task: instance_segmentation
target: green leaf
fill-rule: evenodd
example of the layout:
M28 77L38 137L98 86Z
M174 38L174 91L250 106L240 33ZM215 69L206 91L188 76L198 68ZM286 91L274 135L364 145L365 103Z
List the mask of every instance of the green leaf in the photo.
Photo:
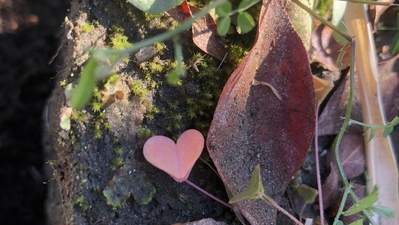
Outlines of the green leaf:
M374 138L376 131L374 128L370 128L370 135L367 142L369 142Z
M343 23L343 19L347 3L346 1L334 1L333 6L332 24L336 26L341 31L347 33L347 30L345 24ZM333 32L333 36L336 41L344 46L347 41L346 39L336 32Z
M350 225L363 225L363 219L361 219L363 218L359 219L349 224Z
M232 8L232 6L230 2L227 2L219 6L215 9L216 14L220 17L228 17L230 12L231 12Z
M371 208L375 213L382 217L387 218L394 218L395 216L395 212L389 208L384 206L377 205L373 205Z
M391 45L391 54L396 55L398 52L399 54L399 32L396 32L396 33L391 40L390 47Z
M388 137L389 134L393 131L393 127L385 127L383 132L383 136L384 138Z
M349 208L349 209L342 213L344 216L348 216L353 215L363 210L371 207L378 199L378 188L376 185L372 193L366 197L362 199Z
M61 114L60 123L60 127L64 130L69 131L71 126L71 120L70 120L72 112L72 108L70 107L66 107L64 106L62 111Z
M142 11L153 14L158 14L176 7L176 6L180 5L183 1L184 0L128 0L128 2L129 2Z
M255 26L255 22L252 16L247 12L240 12L237 19L238 25L240 27L241 31L241 33L246 33L253 29Z
M242 200L255 199L261 198L262 195L264 195L264 189L261 180L260 171L260 167L258 164L252 174L251 181L250 179L249 187L245 190L232 197L229 202L231 204L235 203Z
M177 68L175 69L170 73L169 74L167 77L167 82L172 85L177 85L179 78L180 74Z
M84 108L90 99L92 95L93 89L96 83L95 73L96 67L97 69L98 64L96 60L92 58L90 58L84 67L79 80L78 85L75 89L74 94L72 98L71 104L73 108L80 110Z
M303 197L306 204L310 204L314 202L318 194L317 190L308 186L302 184L298 186L297 189L298 194Z
M338 221L334 224L337 225L344 225L344 223L340 220L336 220Z
M240 12L244 11L249 8L261 0L242 0L237 9Z
M173 39L174 46L175 58L177 62L177 66L167 77L167 82L172 85L177 85L179 80L179 78L182 74L183 76L185 72L183 65L183 59L182 46L179 41L179 36L174 36Z
M226 16L228 17L222 17L217 20L217 33L221 36L222 36L226 35L229 30L231 21L230 17Z
M393 131L393 127L397 125L399 122L399 118L397 115L393 120L387 123L385 128L384 129L383 135L385 138Z

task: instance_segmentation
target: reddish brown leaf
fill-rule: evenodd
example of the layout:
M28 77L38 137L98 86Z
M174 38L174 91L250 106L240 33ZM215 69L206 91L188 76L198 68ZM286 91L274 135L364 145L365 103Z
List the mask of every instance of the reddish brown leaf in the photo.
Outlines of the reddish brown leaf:
M324 209L329 208L331 204L335 201L339 201L340 200L341 190L341 184L339 175L337 170L334 164L332 163L330 164L331 168L330 173L322 186L323 205Z
M285 189L292 176L298 169L306 155L314 134L315 117L315 97L312 78L309 66L308 57L300 39L291 24L280 1L269 1L265 0L262 6L257 38L255 45L233 73L222 91L207 138L207 148L227 189L235 195L248 187L251 174L256 165L260 163L262 181L267 195L278 201ZM262 200L247 200L237 204L251 224L269 224L275 221L276 210ZM283 99L279 100L269 87L262 85L253 86L253 80L268 83L274 87Z
M399 62L398 64L399 55L385 62L381 62L378 67L379 73L379 79L382 101L384 105L385 115L388 121L392 120L397 114L399 110ZM343 122L342 118L345 114L349 92L349 80L347 77L340 85L331 97L319 118L318 131L318 135L328 135L337 134ZM355 88L355 92L353 105L352 109L351 118L358 121L362 121L362 114L358 89L356 83ZM362 127L358 126L349 126L347 132L357 133L362 131ZM357 76L355 76L355 80L357 80Z
M365 165L364 139L361 133L345 133L341 141L339 152L339 154L342 166L347 177L350 179L360 175L364 172ZM325 209L329 208L330 213L332 213L334 217L337 210L340 204L342 191L342 186L341 182L335 162L333 160L333 155L331 149L327 156L326 165L331 167L330 172L322 187L323 199L323 205Z
M339 155L343 169L348 179L354 178L354 177L358 176L364 172L365 166L365 155L364 138L362 133L345 133L341 141L339 148ZM335 165L333 158L333 150L330 150L327 156L326 165L330 165L331 162Z
M328 70L333 71L337 71L340 69L336 66L336 62L340 53L340 51L343 46L335 41L333 36L333 32L331 28L327 27L323 24L321 24L315 28L312 33L312 45L314 49L314 60L324 65ZM350 63L350 49L346 47L344 57L342 60L342 68L348 67Z
M168 15L174 19L180 22L180 23L187 19L192 17L192 14L189 6L186 0L185 0L178 6L172 9L165 12Z
M208 14L205 16L200 18L193 23L192 26L193 41L196 46L206 53L220 60L223 60L226 54L226 51L220 37L217 33L217 27L215 22L211 16ZM182 4L175 8L166 12L170 16L175 19L181 22L188 18L193 17L191 16L202 9L192 6L188 5L187 1L183 1Z
M216 58L222 61L224 57L225 59L226 51L220 37L217 33L217 27L215 22L209 14L195 21L192 25L193 41L196 45L198 47L203 51ZM200 9L192 6L191 9L193 13L197 13Z

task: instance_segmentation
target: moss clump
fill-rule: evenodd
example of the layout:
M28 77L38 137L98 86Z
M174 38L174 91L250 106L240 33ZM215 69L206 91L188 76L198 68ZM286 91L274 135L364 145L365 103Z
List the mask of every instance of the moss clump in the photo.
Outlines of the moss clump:
M128 37L124 35L124 29L120 27L113 25L111 29L111 33L109 37L110 37L110 41L109 45L114 48L119 49L124 49L132 46L133 45L129 42L128 41Z
M85 200L83 195L71 201L72 206L76 206L80 207L83 211L86 211L91 207L89 203Z
M233 45L228 46L228 48L227 48L230 61L235 65L238 65L244 57L248 54L249 50L241 45L235 44L231 44Z
M120 147L118 147L113 150L113 151L116 157L114 161L112 167L111 165L111 170L114 171L118 169L122 166L124 165L123 156L122 157L123 153L123 149Z
M93 30L95 27L94 25L89 23L85 23L82 27L83 32L87 33Z
M124 49L131 47L132 45L133 44L128 41L128 37L125 35L124 34L124 29L120 27L113 25L111 29L111 32L109 36L109 41L108 45L113 48L121 50ZM129 61L129 57L125 57L122 61L126 63ZM115 60L116 56L112 57L111 56L111 61Z
M166 48L165 44L157 42L156 44L155 42L155 47L159 55L163 55L164 53L165 48Z
M84 114L85 116L84 112L73 109L72 112L71 116L71 120L78 121L76 122L80 122L84 121Z
M113 86L115 86L118 81L120 80L120 76L119 76L114 72L113 71L106 81L104 85L104 88L108 90Z
M111 189L107 189L103 191L103 194L106 198L107 204L112 206L114 209L121 208L123 203L119 200L122 200L113 195L114 194Z
M147 140L151 137L155 135L150 129L144 128L140 128L137 133L137 138L140 140L145 141Z
M103 130L108 130L110 129L110 125L107 120L106 115L106 114L102 112L98 114L98 115L93 121L92 125L93 125L93 134L95 139L101 139L103 136Z
M137 96L141 99L140 100L144 101L149 93L149 91L145 86L142 80L134 80L136 81L132 81L129 86L131 91L133 95Z

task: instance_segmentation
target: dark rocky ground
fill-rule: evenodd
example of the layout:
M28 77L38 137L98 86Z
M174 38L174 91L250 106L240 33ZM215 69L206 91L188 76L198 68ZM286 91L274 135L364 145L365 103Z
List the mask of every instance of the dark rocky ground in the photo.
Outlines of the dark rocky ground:
M44 201L47 187L42 183L49 178L44 176L44 162L42 144L42 113L47 99L54 84L52 79L60 69L61 60L57 59L49 66L49 61L58 49L63 30L60 26L68 12L69 0L0 0L0 181L0 216L1 224L45 224L44 207Z

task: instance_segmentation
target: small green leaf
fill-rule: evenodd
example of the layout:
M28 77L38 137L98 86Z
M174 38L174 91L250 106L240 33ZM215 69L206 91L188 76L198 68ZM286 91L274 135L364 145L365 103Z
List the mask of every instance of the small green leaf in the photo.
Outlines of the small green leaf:
M158 14L176 7L176 6L180 5L183 1L184 0L128 0L128 2L129 2L142 11L153 14Z
M170 73L169 74L167 77L167 82L172 85L177 85L179 78L180 74L177 68L175 69Z
M71 120L70 120L72 112L72 108L70 107L66 107L64 106L61 113L60 123L60 127L64 130L69 131L71 127Z
M337 225L344 225L344 223L340 220L336 220L338 221L334 224Z
M383 132L383 136L384 138L388 137L389 134L393 131L393 127L385 127Z
M229 16L229 14L231 11L232 10L232 6L230 2L227 2L219 6L215 9L216 14L220 17L225 17Z
M249 8L261 0L242 0L237 9L240 12L244 11Z
M398 52L399 54L399 32L396 32L396 33L391 40L390 47L391 45L391 54L396 55Z
M232 197L229 202L231 204L235 203L242 200L255 199L261 198L262 195L264 195L264 189L261 180L260 171L260 167L258 164L252 174L251 181L250 179L249 187L245 190Z
M399 125L399 118L397 115L393 120L387 123L384 129L383 135L385 138L393 131L393 127L397 125L398 123Z
M226 16L228 17L222 17L217 20L217 33L221 36L222 36L226 35L229 30L231 21L230 17Z
M344 216L348 216L353 215L363 210L371 207L378 199L378 189L376 185L372 193L366 197L362 199L349 208L349 209L342 213Z
M84 67L77 87L75 89L74 94L71 101L71 104L73 108L80 110L84 108L90 99L92 95L93 89L96 83L95 72L95 71L98 66L98 64L96 60L92 58L90 58Z
M183 59L182 46L180 42L179 41L179 36L174 36L173 39L174 46L175 58L177 62L177 66L176 67L167 77L167 82L172 85L178 85L179 79L179 77L185 74L185 71L183 65Z
M369 142L374 138L376 131L374 128L370 128L371 132L370 130L370 135L367 142Z
M310 204L314 202L318 194L317 190L308 186L302 184L298 186L297 189L298 194L303 197L306 204Z
M240 12L237 19L238 25L240 27L241 31L241 33L246 33L253 29L255 26L255 22L252 16L247 12Z
M395 212L389 208L384 206L377 205L373 205L371 208L375 213L382 217L387 218L394 218L395 216Z
M355 221L349 224L350 225L363 225L363 219L362 218L360 219Z
M343 21L343 19L347 3L346 1L334 1L333 8L332 22L339 30L343 32L347 32L346 26L345 25ZM333 36L335 40L339 43L343 45L348 41L338 33L337 32L333 32Z

